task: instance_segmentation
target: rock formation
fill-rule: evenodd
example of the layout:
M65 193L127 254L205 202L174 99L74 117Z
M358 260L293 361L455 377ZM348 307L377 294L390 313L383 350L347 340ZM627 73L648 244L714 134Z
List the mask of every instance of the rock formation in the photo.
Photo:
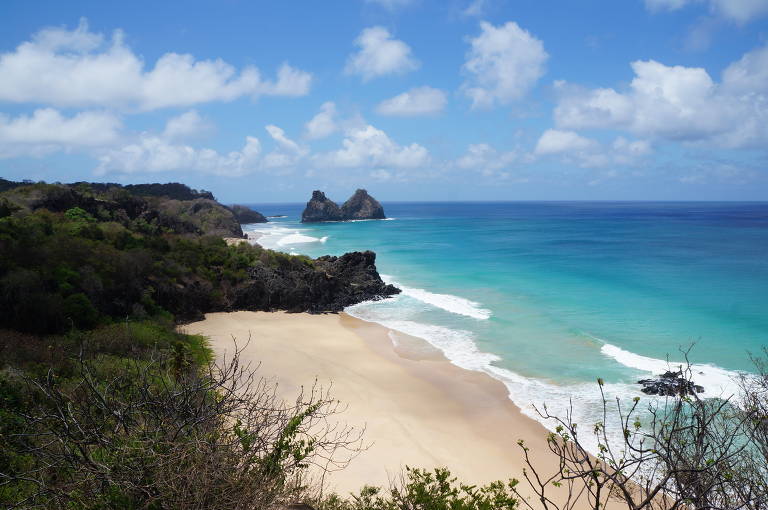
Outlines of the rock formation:
M372 251L347 253L339 257L331 256L320 257L307 264L296 264L293 259L278 271L260 264L248 269L249 279L246 284L235 290L235 299L230 309L263 310L285 310L293 312L338 312L349 306L363 301L376 300L399 293L400 289L383 282L376 269L375 262L376 254Z
M336 203L327 198L322 191L315 190L303 213L301 221L304 223L331 221L339 221L343 219L342 212Z
M369 195L365 189L357 189L355 193L345 202L341 208L342 214L345 220L360 219L385 219L384 209L379 202Z
M647 379L639 380L638 383L643 385L642 392L650 395L673 396L685 396L703 392L704 388L696 384L684 377L681 371L674 372L668 371L653 379Z
M242 205L232 205L230 208L238 222L242 225L244 224L257 223L263 223L268 222L267 218L259 212Z
M386 219L383 208L379 202L372 197L363 189L359 189L341 207L326 197L322 191L315 190L302 215L302 223L314 222L371 219Z

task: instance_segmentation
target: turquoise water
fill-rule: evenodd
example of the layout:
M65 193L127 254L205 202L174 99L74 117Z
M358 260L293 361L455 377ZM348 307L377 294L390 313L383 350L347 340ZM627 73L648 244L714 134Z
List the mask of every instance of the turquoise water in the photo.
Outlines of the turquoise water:
M682 361L681 349L689 348L696 381L712 396L735 392L732 375L751 368L748 352L757 353L768 340L768 203L572 203L384 203L389 220L303 225L297 221L304 204L254 204L264 214L286 214L268 224L245 228L267 234L258 241L267 247L314 256L369 249L377 252L378 270L405 291L394 299L358 305L347 310L352 314L428 340L458 365L486 372L506 382L512 399L532 416L534 404L556 408L574 400L578 420L591 421L590 406L599 398L595 378L603 377L609 394L622 397L641 396L636 380L667 368L665 360Z

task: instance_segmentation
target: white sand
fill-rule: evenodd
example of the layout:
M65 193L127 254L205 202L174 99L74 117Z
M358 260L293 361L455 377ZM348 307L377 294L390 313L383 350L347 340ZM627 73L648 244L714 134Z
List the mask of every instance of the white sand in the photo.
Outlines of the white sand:
M463 481L477 483L522 476L522 456L516 441L522 438L535 454L537 464L551 471L556 468L555 459L546 450L546 430L538 423L523 415L508 398L503 384L484 374L464 370L451 364L425 342L398 334L400 347L395 351L386 328L341 314L318 315L257 312L209 313L205 320L184 326L184 332L207 335L218 358L234 350L233 336L241 347L251 337L250 343L242 354L242 360L261 364L260 374L279 381L279 394L289 400L294 399L301 387L311 386L315 378L323 385L333 384L332 395L349 406L341 417L350 425L367 427L365 438L374 445L353 460L345 470L332 473L327 480L339 492L355 491L365 484L385 485L406 466L429 468L446 466Z

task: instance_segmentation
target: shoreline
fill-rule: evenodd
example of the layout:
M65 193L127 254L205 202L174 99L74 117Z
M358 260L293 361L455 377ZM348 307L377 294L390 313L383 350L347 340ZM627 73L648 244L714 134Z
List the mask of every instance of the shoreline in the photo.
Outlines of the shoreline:
M327 488L341 493L356 492L365 484L385 486L407 466L423 468L447 467L461 482L477 484L522 477L524 462L517 441L522 438L533 453L534 464L549 474L557 469L556 458L549 453L546 441L548 432L540 423L525 415L511 400L503 383L486 374L457 367L448 361L442 353L425 341L343 313L318 315L277 312L224 312L205 315L205 320L184 325L184 332L206 335L218 360L234 348L234 340L252 339L242 352L242 360L259 366L258 374L277 381L279 395L289 401L304 387L316 380L325 387L332 386L331 396L348 407L338 421L357 427L366 427L364 442L373 444L351 461L347 468L326 475ZM520 491L528 493L522 481Z

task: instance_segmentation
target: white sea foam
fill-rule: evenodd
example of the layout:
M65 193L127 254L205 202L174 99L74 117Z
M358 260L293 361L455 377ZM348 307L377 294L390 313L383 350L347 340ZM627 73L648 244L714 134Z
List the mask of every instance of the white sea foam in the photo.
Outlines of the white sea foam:
M482 372L503 382L507 388L509 397L526 415L540 422L553 432L558 423L542 418L537 411L545 408L553 415L564 417L570 412L573 422L577 423L585 430L590 430L594 423L602 420L602 397L598 383L588 383L560 385L540 379L525 377L507 369L496 366L495 362L500 361L499 356L479 350L473 334L468 331L451 329L441 326L399 319L398 306L392 308L393 300L388 300L389 304L385 307L383 302L365 302L346 308L345 312L359 319L378 323L386 327L424 340L441 351L450 362L462 368ZM637 385L608 383L603 386L608 402L615 402L615 397L619 397L625 402L630 402L632 397L637 396L648 399L639 389ZM608 437L613 444L619 445L622 439L620 422L613 412L607 424ZM592 453L597 453L597 439L588 435L582 438L584 444Z
M297 231L296 232L285 235L275 242L278 246L282 246L295 244L318 243L324 243L328 240L328 236L326 236L319 238L302 234Z
M449 312L474 318L480 320L487 320L492 315L491 311L481 307L481 304L455 295L434 293L422 289L407 287L393 280L392 276L386 275L381 275L382 279L387 283L391 284L401 289L403 295L407 296L422 302Z
M703 396L710 397L720 397L727 398L739 394L739 380L741 373L724 369L710 364L692 364L690 368L692 381L705 389ZM685 367L687 363L680 361L669 361L647 357L622 349L606 342L601 349L601 353L613 359L622 365L658 375L668 370L674 371Z
M578 425L580 430L591 431L595 423L605 421L605 431L611 447L621 449L623 445L622 425L616 407L617 398L625 413L635 397L641 398L638 410L642 415L651 403L664 398L645 395L634 382L606 383L601 387L595 382L560 384L538 378L527 377L498 366L499 356L479 350L472 332L404 319L410 313L399 304L408 302L398 297L390 300L362 303L349 307L345 311L353 316L424 340L441 351L450 362L462 368L483 372L503 382L507 388L509 397L526 415L538 421L553 432L558 423L544 418L538 413L546 408L550 415L569 419ZM704 397L729 397L738 393L737 377L741 374L706 364L694 364L691 368L694 381L705 388ZM676 368L682 364L641 356L605 342L600 352L627 367L655 374ZM599 439L589 432L580 437L582 444L593 454L597 454ZM602 414L604 398L608 409L606 416Z
M328 236L318 237L307 235L307 230L292 228L288 228L276 225L268 225L258 224L252 231L261 235L254 241L262 246L269 249L283 250L287 249L293 252L293 245L316 243L324 243L328 240Z

